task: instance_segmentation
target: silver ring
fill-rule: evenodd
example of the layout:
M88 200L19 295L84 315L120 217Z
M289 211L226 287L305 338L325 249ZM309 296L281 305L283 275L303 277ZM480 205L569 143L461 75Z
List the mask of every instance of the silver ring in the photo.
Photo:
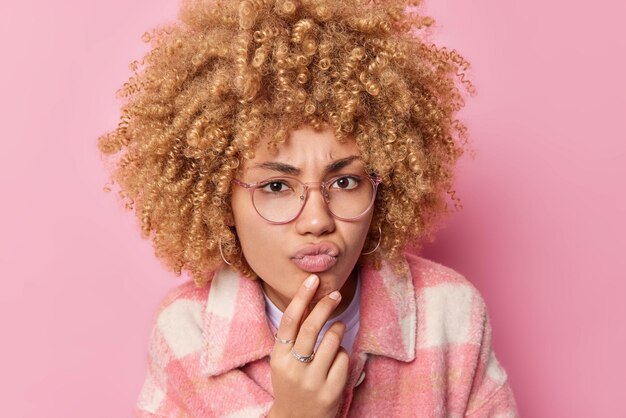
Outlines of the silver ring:
M274 336L275 341L279 342L280 343L287 344L291 344L295 342L295 340L291 339L283 339L277 336L277 333L275 333Z
M315 355L315 352L311 353L310 355L306 356L301 355L294 351L294 350L292 347L291 353L294 358L295 358L299 361L304 363L308 363L312 361Z

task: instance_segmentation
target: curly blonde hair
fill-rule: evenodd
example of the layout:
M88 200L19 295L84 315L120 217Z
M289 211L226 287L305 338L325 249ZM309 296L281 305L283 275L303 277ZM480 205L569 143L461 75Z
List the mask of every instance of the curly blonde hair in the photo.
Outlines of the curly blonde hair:
M359 260L380 269L382 253L399 269L404 246L419 246L422 239L431 236L438 216L450 211L446 194L460 207L452 187L455 164L467 143L466 126L455 117L464 104L461 87L473 94L474 88L464 75L470 64L455 51L429 44L416 35L434 22L418 12L416 1L377 0L184 0L177 22L156 28L143 38L153 46L141 61L131 63L132 76L117 93L124 99L119 126L99 138L98 145L103 156L117 156L110 180L120 185L120 195L139 218L143 238L153 237L156 256L179 276L186 269L199 287L205 285L221 261L220 248L236 269L251 278L257 278L244 258L233 227L229 227L231 182L244 159L253 158L255 146L263 136L274 149L287 140L290 131L305 125L316 129L331 128L339 141L356 140L367 169L383 178L365 248L373 248L380 238L378 228L382 230L380 250Z

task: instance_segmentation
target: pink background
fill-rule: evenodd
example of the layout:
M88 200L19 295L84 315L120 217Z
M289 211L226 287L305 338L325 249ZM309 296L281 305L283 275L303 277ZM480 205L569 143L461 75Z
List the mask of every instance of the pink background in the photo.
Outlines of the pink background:
M478 152L476 160L465 159L459 171L458 191L465 209L450 219L436 242L428 246L424 255L458 270L477 285L486 300L492 321L495 352L509 375L523 417L626 417L624 398L626 337L625 224L626 148L624 138L626 107L624 6L617 2L587 3L566 1L432 0L427 9L437 20L434 41L454 47L472 61L472 79L480 92L463 113ZM176 15L177 0L147 0L95 2L27 0L0 4L2 138L0 152L1 215L0 220L0 261L4 269L0 296L2 416L18 417L94 417L129 416L143 380L147 341L154 311L166 291L185 280L165 271L154 257L149 241L141 241L134 217L123 210L113 194L104 193L105 172L96 150L96 136L116 126L119 105L113 94L129 75L128 65L147 49L139 38L146 29Z

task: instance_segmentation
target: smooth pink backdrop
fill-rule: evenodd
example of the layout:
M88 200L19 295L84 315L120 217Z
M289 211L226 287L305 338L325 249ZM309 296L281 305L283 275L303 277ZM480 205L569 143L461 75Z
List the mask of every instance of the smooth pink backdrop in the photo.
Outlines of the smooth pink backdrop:
M426 8L437 20L433 40L457 49L473 63L471 76L479 91L462 115L469 125L478 157L462 161L457 190L465 207L425 250L425 256L455 268L477 285L486 300L493 327L493 347L509 375L523 417L626 417L624 390L626 339L625 231L626 200L624 192L626 148L624 138L626 108L624 5L618 2L578 3L564 1L432 0ZM0 206L0 261L4 270L0 296L2 416L16 417L129 417L144 376L147 339L157 304L168 290L185 280L165 271L153 255L150 242L141 240L134 216L122 209L114 194L104 193L105 171L96 149L97 135L116 126L119 106L113 93L129 77L129 63L147 51L140 39L144 31L175 16L179 5L175 0L86 2L75 0L58 3L33 0L0 4L1 89Z

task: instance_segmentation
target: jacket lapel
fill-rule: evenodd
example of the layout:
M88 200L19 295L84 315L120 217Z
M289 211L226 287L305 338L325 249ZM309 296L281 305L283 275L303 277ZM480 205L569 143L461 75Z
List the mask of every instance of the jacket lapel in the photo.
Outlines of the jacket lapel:
M369 266L363 266L361 272L361 285L360 326L355 345L356 350L360 352L383 356L406 362L414 361L416 348L416 297L413 282L408 263L405 260L406 274L397 274L387 262L383 260L382 269L377 271Z
M201 357L201 368L204 375L213 376L241 366L269 355L273 349L274 340L268 325L265 312L265 303L258 280L252 280L242 276L224 263L213 277L204 316L203 343Z

